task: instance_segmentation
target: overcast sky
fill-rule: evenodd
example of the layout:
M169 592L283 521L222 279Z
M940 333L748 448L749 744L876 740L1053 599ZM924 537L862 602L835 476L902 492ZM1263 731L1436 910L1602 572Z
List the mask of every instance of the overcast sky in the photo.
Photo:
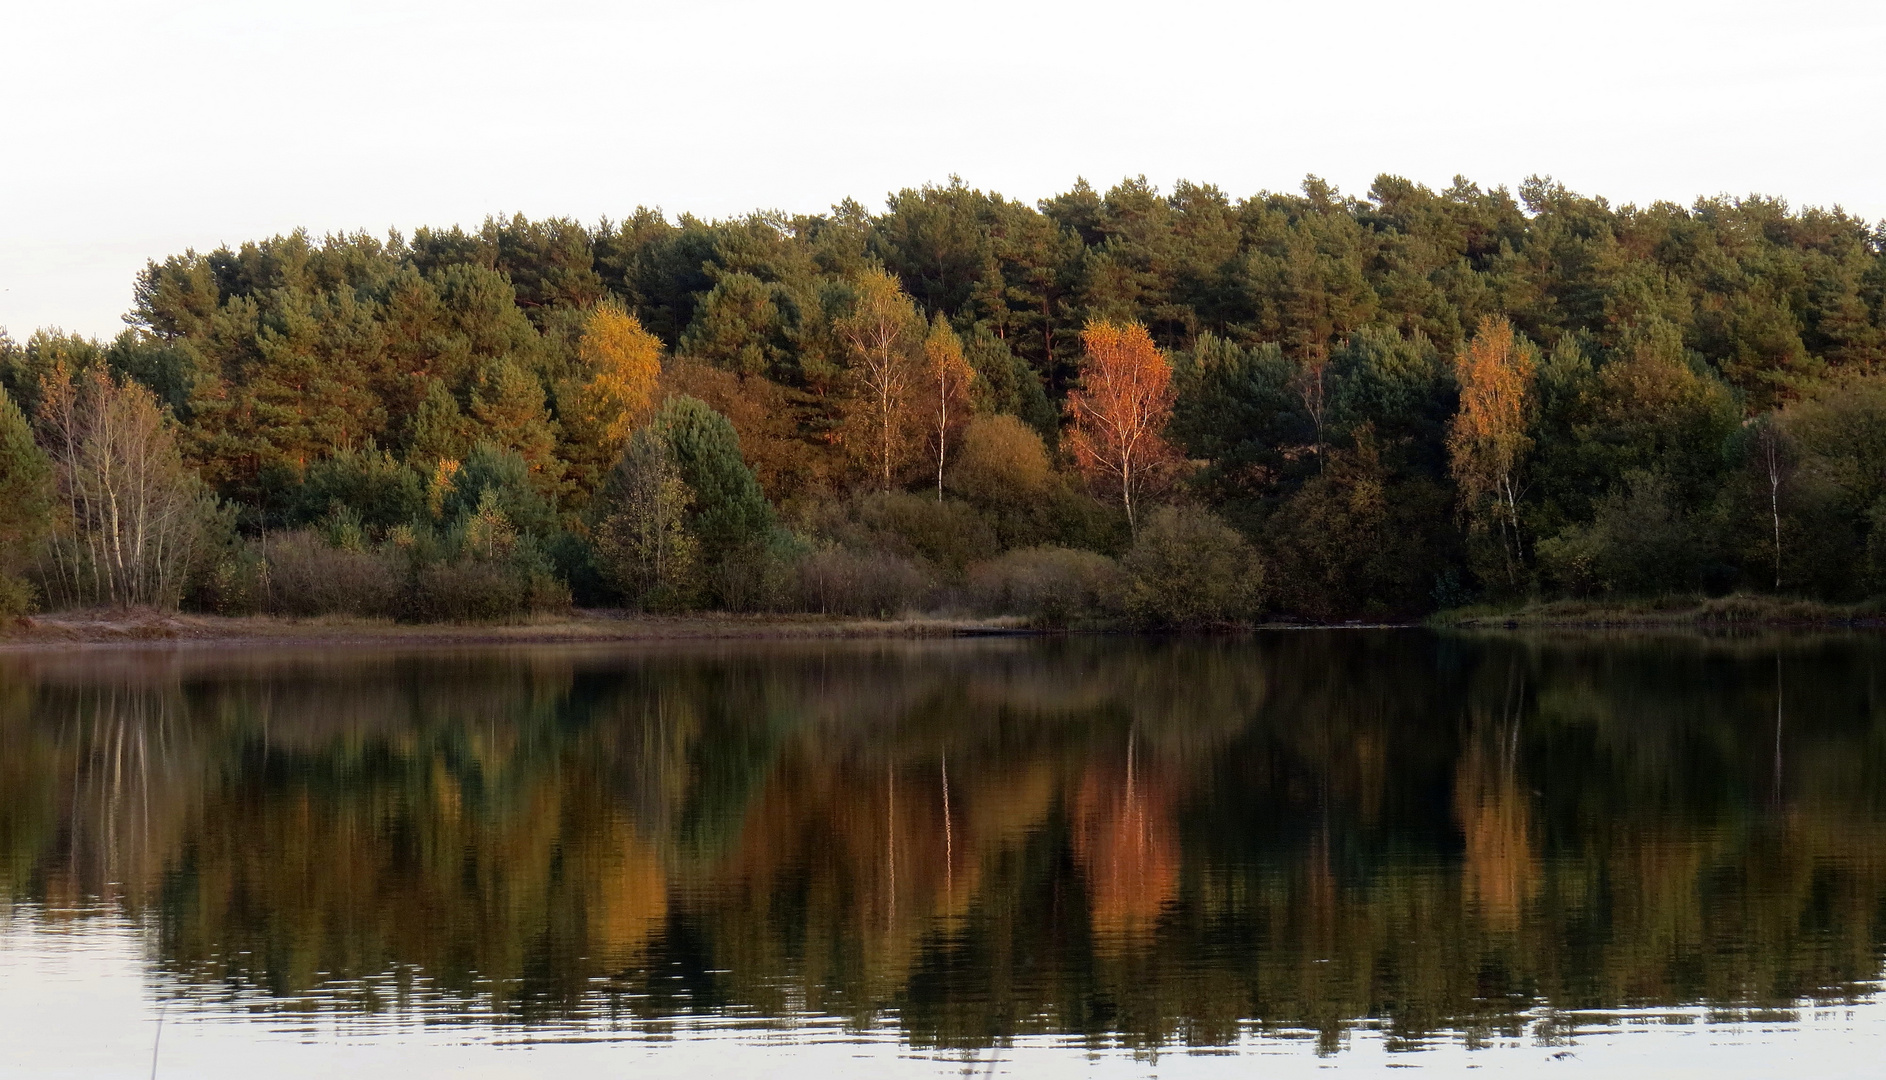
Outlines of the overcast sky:
M716 217L761 208L816 212L849 195L877 209L888 191L960 175L971 185L1034 201L1085 177L1099 187L1141 173L1165 190L1178 178L1215 183L1234 196L1297 187L1308 172L1359 193L1382 171L1441 187L1458 173L1491 187L1540 173L1621 203L1757 192L1886 218L1886 6L1881 3L1595 0L1567 3L1041 3L1013 0L917 4L679 0L667 4L372 0L12 0L0 21L0 322L19 340L41 325L113 335L145 259L275 234L477 223L491 213L621 218L640 204Z

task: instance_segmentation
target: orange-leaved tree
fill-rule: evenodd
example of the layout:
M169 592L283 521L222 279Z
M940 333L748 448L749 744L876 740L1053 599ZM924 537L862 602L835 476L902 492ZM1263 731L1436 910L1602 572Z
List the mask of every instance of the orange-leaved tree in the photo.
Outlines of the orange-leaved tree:
M950 438L968 419L967 401L974 373L965 358L962 343L940 312L934 318L923 346L924 358L923 370L928 434L934 439L938 501L943 499L945 465Z
M859 417L869 429L874 472L878 473L882 487L888 491L907 451L909 399L919 373L915 355L921 351L924 329L923 320L895 277L881 270L869 271L861 278L853 310L838 321L838 330L852 352L851 374L859 402Z
M1528 406L1537 355L1532 345L1516 334L1510 322L1503 317L1483 316L1473 337L1457 353L1453 364L1460 393L1459 410L1450 425L1447 437L1451 472L1458 487L1461 506L1471 529L1482 533L1496 530L1510 585L1517 586L1522 559L1517 502L1520 492L1520 470L1532 443L1526 432Z
M1092 479L1102 479L1118 487L1130 528L1136 533L1136 495L1174 455L1162 434L1170 417L1175 397L1170 363L1152 341L1145 327L1137 323L1121 324L1100 320L1088 323L1081 335L1084 350L1078 387L1069 393L1067 407L1071 423L1068 441L1080 468Z

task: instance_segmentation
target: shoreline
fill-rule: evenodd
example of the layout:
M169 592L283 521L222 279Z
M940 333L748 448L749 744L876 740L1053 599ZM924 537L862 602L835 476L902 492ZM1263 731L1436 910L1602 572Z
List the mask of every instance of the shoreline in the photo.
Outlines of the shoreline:
M707 613L652 615L590 608L504 623L409 623L349 616L236 616L95 609L22 618L0 628L0 654L92 647L159 646L288 646L292 647L657 644L666 642L936 640L984 637L1037 637L1100 633L1142 633L1115 626L1090 626L1074 630L1037 628L1018 617L911 616L885 620L846 616ZM1737 594L1730 597L1611 602L1561 600L1510 608L1476 607L1440 612L1421 622L1266 622L1244 627L1201 631L1207 636L1255 632L1414 629L1492 633L1544 631L1600 632L1657 630L1714 634L1779 630L1886 630L1886 610L1872 604L1838 605Z
M1886 628L1886 611L1873 601L1846 605L1751 594L1733 594L1722 597L1671 597L1648 600L1604 601L1563 600L1531 603L1512 608L1472 607L1442 612L1430 617L1424 625L1440 630L1510 631L1519 630L1692 630L1706 633L1787 629L1816 630L1873 630Z
M1016 619L914 618L875 620L836 616L699 614L665 616L586 611L509 623L399 623L389 620L347 617L223 616L136 610L75 612L26 618L0 631L0 652L41 651L90 646L198 645L209 646L278 645L282 646L580 644L639 643L730 640L776 641L934 639L1040 634Z

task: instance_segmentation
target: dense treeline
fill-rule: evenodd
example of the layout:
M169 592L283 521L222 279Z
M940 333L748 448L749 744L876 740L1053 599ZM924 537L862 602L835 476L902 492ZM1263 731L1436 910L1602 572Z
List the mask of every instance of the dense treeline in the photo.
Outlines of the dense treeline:
M1849 215L1756 198L1618 208L1536 179L1514 194L1458 181L1443 192L1384 176L1360 199L1309 179L1302 192L1233 200L1209 185L1076 187L1032 207L955 183L896 193L880 215L848 201L826 215L707 221L640 210L623 222L513 219L403 236L284 237L151 263L138 279L131 329L107 344L46 331L0 346L2 483L20 491L0 529L10 603L43 602L180 601L217 610L343 610L414 617L472 617L577 603L870 612L963 605L1058 620L1122 614L1154 622L1407 615L1482 598L1764 589L1848 601L1886 588L1886 233ZM124 427L157 448L135 499L151 542L130 544L97 507L120 504Z

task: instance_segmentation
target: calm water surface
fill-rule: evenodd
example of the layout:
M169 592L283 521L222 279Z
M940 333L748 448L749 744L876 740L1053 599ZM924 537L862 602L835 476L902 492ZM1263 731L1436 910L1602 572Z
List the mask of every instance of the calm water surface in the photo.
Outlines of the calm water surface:
M1395 1068L1663 1075L1874 1075L1886 1056L1886 638L1474 637L1360 630L1185 641L1114 639L301 653L183 649L0 655L0 1075L144 1076L182 1076L886 1075L1249 1076Z

